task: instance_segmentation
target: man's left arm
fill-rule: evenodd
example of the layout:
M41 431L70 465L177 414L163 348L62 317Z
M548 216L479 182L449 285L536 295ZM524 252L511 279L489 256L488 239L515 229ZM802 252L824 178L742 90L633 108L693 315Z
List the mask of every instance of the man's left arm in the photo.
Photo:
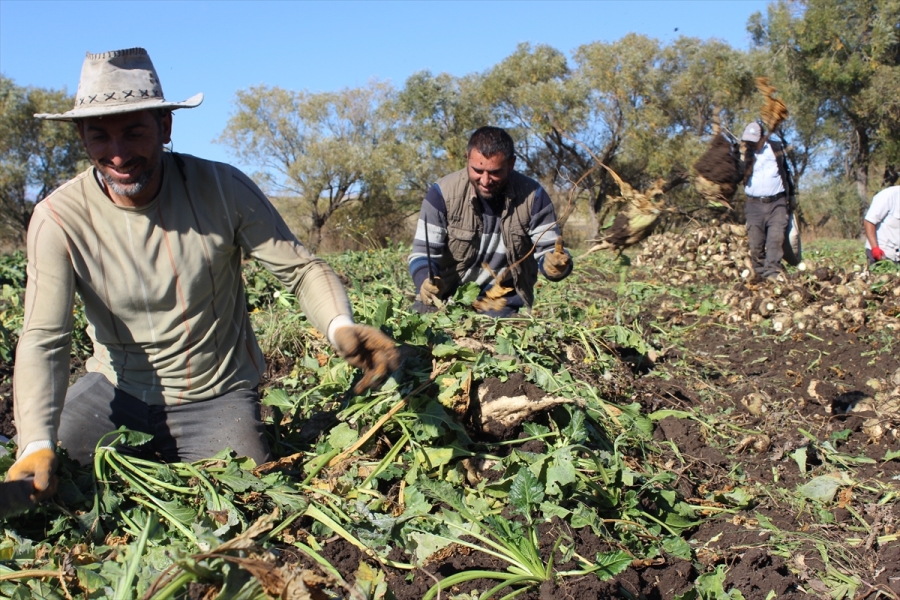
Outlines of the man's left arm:
M796 206L795 189L791 170L786 150L787 145L781 142L776 142L778 146L775 153L784 190L789 201L789 209L794 210Z
M309 251L291 232L276 209L258 187L243 174L235 170L236 201L242 216L238 230L239 242L246 252L257 259L295 295L304 313L313 325L324 334L339 354L352 365L366 372L354 389L357 394L377 385L388 375L399 367L399 352L393 340L376 328L354 323L352 316L352 308L344 288L334 271L326 262Z
M543 188L539 188L535 195L531 217L530 230L529 234L535 247L535 256L541 273L551 281L559 281L568 276L573 270L573 264L571 256L563 246L553 205L548 195Z

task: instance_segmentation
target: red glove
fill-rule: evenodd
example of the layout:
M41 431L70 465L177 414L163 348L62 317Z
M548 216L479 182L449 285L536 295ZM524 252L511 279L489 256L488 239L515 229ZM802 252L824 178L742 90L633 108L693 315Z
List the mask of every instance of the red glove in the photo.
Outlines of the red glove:
M882 261L885 257L885 252L881 248L877 246L871 249L872 256L875 261Z

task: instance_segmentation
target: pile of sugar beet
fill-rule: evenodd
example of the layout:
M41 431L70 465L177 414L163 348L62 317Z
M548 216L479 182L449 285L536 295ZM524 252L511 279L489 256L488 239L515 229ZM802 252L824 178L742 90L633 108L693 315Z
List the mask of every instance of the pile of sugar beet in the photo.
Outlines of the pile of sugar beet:
M719 286L712 296L725 309L713 312L713 317L729 324L759 324L770 327L776 333L828 331L854 331L865 325L871 330L900 328L900 277L896 274L876 274L858 264L850 268L836 266L830 259L806 255L803 262L774 281L755 281L750 261L746 229L742 224L713 222L709 225L681 233L668 232L654 235L646 240L631 264L649 268L657 278L675 287L708 284Z

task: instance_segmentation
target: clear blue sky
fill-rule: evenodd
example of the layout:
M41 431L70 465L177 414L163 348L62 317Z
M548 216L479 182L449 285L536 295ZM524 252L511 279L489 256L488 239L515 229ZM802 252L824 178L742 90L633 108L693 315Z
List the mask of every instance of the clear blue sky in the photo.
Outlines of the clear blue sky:
M173 134L175 150L217 160L231 161L227 147L214 143L227 124L235 92L260 83L294 90L325 91L359 86L372 79L388 80L399 88L411 74L423 70L461 75L484 71L512 53L518 43L548 44L569 55L580 45L596 41L614 41L633 31L668 43L682 35L704 39L716 38L744 51L750 46L746 26L750 14L766 11L767 0L680 0L463 2L378 2L108 1L104 2L0 0L0 72L18 84L76 91L84 54L139 46L147 49L159 74L167 100L181 101L200 91L206 98L199 108L177 111Z

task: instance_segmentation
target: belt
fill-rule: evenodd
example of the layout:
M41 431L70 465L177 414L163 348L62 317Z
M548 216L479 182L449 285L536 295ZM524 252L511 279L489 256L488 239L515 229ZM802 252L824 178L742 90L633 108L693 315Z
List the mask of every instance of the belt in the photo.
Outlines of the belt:
M747 195L748 199L757 201L763 203L770 203L783 198L787 196L786 192L782 192L772 196L767 196L761 197L757 196L753 196Z

